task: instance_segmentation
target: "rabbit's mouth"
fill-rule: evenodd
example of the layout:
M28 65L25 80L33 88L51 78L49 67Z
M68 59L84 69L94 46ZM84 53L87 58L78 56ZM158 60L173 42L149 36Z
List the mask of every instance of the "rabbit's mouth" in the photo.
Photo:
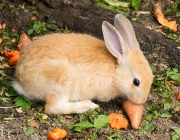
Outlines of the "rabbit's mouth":
M146 102L147 98L143 98L138 96L131 95L128 99L135 104L142 104Z
M125 95L121 95L121 99L122 98L126 100L130 100L132 103L137 104L142 104L146 102L147 98L148 97L144 96L145 97L136 95L131 94L127 95L123 94Z

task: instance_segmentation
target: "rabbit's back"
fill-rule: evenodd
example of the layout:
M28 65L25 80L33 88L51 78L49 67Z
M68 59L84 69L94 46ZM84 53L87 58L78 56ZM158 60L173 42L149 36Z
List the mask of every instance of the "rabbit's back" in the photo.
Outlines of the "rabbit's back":
M76 63L76 62L80 63L84 63L95 62L95 61L100 62L109 62L116 61L116 59L110 54L105 45L104 41L98 39L89 35L83 34L53 34L51 35L47 35L40 37L36 40L30 43L24 50L22 56L21 54L20 62L23 62L28 61L28 63L32 61L45 62L43 61L50 60L67 59L70 61L68 62Z
M101 91L101 87L105 92L109 92L109 86L115 85L113 81L114 81L116 65L117 63L115 57L110 54L106 47L104 42L100 40L89 35L81 34L53 34L43 36L32 42L25 48L21 56L16 68L16 77L24 89L28 98L32 98L43 99L45 98L44 94L50 92L56 92L58 93L62 91L63 93L67 91L70 100L81 100L97 96L97 92ZM104 98L100 93L98 98Z

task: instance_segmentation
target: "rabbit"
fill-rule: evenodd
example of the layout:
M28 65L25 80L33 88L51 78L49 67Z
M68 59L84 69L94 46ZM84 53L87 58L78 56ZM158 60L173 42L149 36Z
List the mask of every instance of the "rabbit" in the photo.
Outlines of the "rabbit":
M141 51L132 26L129 20L124 16L120 14L116 14L114 21L114 26L106 21L103 21L102 26L104 41L90 35L85 34L73 33L63 34L55 33L38 37L38 39L30 42L23 50L17 65L16 66L15 77L17 78L12 83L13 88L21 95L25 96L28 100L38 100L45 101L45 113L50 114L60 114L83 113L91 109L97 108L99 106L90 100L97 100L102 102L106 102L119 96L129 100L136 104L143 104L147 99L153 79L153 75L149 64L145 57Z

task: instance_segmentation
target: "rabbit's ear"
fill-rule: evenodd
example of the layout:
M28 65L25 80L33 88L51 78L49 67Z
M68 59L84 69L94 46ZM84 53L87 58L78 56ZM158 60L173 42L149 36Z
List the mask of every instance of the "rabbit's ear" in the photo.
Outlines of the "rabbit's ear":
M129 20L124 16L120 14L117 14L115 17L114 21L114 25L117 30L119 33L120 34L124 37L123 38L131 49L133 49L131 50L137 49L135 48L139 46L136 37L133 27Z
M111 54L117 58L119 57L119 55L123 56L126 50L125 44L126 45L127 45L123 38L122 37L116 29L110 24L106 21L104 21L102 25L102 29L105 42L108 49Z

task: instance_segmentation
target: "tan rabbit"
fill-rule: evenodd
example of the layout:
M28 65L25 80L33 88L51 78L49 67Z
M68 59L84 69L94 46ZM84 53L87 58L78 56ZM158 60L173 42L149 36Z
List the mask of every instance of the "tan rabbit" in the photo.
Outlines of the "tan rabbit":
M97 107L98 105L90 101L93 99L106 102L118 96L121 96L132 101L133 103L140 104L144 103L147 99L150 88L153 78L152 72L148 63L140 49L132 26L128 19L122 15L119 14L115 16L115 25L113 26L104 20L102 27L105 42L86 34L53 34L40 37L36 40L30 42L28 46L24 48L22 54L16 67L16 71L15 76L17 80L13 82L14 89L20 94L29 99L36 100L42 100L46 102L45 107L45 112L51 114L58 114L81 113Z

